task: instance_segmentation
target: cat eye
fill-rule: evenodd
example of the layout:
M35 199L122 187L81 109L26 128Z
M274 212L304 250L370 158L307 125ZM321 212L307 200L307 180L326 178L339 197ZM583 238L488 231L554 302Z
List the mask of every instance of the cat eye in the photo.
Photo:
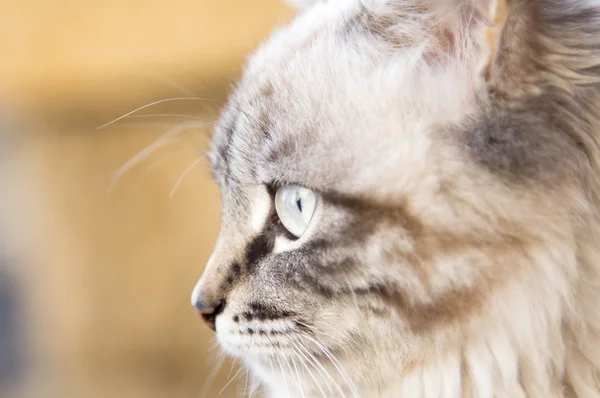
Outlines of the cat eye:
M310 222L315 211L317 199L314 192L304 187L293 185L289 185L278 189L275 196L275 206L278 217L285 228L293 235L299 238L304 233Z

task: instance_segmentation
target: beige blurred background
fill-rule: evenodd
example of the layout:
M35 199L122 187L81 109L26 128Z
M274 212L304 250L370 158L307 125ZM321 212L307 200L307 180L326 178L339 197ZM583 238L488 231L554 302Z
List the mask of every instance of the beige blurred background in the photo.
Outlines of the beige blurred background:
M11 119L10 166L2 164L6 182L2 194L6 219L1 221L12 246L7 275L16 291L18 339L26 353L20 370L21 382L12 394L20 398L77 398L198 397L215 397L238 370L227 360L211 384L205 380L217 361L214 337L195 317L189 305L189 295L212 249L220 219L219 195L202 155L209 139L211 124L238 75L245 56L266 37L273 27L288 20L294 13L279 0L53 0L3 0L0 17L0 113ZM233 397L244 388L245 376L241 372L237 379L220 396ZM140 110L105 127L97 128L135 109L160 100L169 100Z

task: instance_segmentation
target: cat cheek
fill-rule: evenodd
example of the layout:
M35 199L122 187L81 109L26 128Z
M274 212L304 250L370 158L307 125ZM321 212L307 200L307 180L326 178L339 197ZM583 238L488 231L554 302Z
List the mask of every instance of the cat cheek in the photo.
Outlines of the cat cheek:
M297 241L293 241L288 239L281 235L277 235L275 239L273 252L274 254L281 253L293 250L299 247Z
M271 202L271 198L266 189L260 186L254 193L254 197L252 203L252 209L250 219L250 224L253 230L257 233L264 229L265 225L268 221L270 211L272 206Z

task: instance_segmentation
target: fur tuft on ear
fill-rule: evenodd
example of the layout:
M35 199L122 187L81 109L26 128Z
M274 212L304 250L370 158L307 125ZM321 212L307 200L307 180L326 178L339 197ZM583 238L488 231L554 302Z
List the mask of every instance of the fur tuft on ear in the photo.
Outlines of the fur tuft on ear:
M307 8L316 3L324 0L283 0L287 3L293 7L297 9L303 9Z
M438 37L443 48L457 51L458 56L469 59L472 63L476 74L484 79L488 79L497 60L501 41L506 22L510 13L511 0L451 0L443 4L442 8L437 10L443 21L439 27Z

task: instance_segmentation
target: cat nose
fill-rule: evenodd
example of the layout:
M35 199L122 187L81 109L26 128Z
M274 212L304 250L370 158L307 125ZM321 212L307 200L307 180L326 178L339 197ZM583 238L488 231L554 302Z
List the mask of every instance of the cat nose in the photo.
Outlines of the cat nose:
M197 299L194 304L194 308L196 313L204 322L209 328L216 332L216 326L215 322L216 318L223 310L225 306L225 301L221 300L218 302L212 302L204 301L201 299Z
M211 255L200 279L196 284L191 295L191 304L199 318L211 329L216 332L216 322L217 316L223 312L226 304L227 296L227 281L231 274L230 272L225 272L223 265L227 263L228 257L222 253L228 254L226 251L215 249ZM216 248L220 246L218 240Z
M223 311L226 302L223 292L219 289L215 289L215 283L210 282L216 280L209 275L204 275L197 284L192 292L191 303L197 315L208 327L214 331L216 331L216 318Z

